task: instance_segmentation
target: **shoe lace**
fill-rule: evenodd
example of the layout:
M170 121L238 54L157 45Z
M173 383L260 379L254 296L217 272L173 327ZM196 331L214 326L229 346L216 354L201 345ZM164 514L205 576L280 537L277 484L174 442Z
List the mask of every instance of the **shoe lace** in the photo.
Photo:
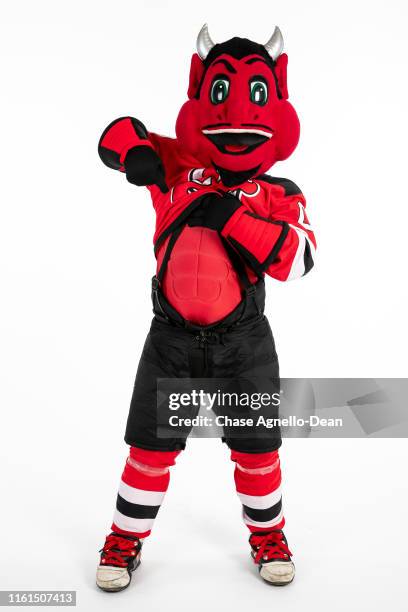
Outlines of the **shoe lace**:
M257 564L263 560L282 559L289 559L292 555L289 549L283 532L279 530L275 530L265 534L255 533L250 538L250 543L255 553L254 560Z
M136 556L139 543L140 542L138 538L133 539L129 539L113 534L107 536L104 547L99 551L101 554L101 562L105 565L112 565L121 567L125 567L128 565L129 557Z

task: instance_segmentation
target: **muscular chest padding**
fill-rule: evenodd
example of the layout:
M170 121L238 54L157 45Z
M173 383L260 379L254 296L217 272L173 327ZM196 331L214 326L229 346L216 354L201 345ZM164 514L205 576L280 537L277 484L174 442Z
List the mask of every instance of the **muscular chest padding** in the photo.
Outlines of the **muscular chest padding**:
M176 242L171 255L164 278L163 289L166 297L185 319L202 324L208 324L216 321L229 314L241 300L241 290L239 280L217 232L204 228L186 226Z

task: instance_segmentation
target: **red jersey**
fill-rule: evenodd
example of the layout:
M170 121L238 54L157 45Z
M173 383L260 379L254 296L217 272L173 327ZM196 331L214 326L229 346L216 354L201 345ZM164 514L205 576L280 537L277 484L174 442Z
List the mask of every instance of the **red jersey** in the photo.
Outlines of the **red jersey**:
M298 187L291 181L264 175L247 180L233 188L225 186L215 168L200 168L197 160L181 151L177 140L150 133L143 139L131 118L127 117L116 121L105 130L100 142L100 155L107 165L123 171L123 162L128 151L135 146L150 146L157 152L164 165L169 192L164 194L156 185L148 186L156 213L156 228L154 236L155 251L159 270L169 240L175 228L186 220L193 209L198 205L200 196L210 193L230 192L243 204L229 219L221 232L202 227L184 226L171 252L163 280L162 287L166 300L187 320L198 325L209 325L225 317L237 306L241 299L242 291L240 280L224 245L226 241L242 258L251 281L266 274L281 281L291 280L303 276L311 269L316 245L314 236L305 212L306 202Z

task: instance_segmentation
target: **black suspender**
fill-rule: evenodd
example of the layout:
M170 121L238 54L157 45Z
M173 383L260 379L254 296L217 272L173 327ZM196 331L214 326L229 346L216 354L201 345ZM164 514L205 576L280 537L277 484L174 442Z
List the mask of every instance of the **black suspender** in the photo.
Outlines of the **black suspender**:
M162 282L172 251L179 236L184 228L184 225L176 228L171 235L170 239L169 239L163 259L160 268L156 275L159 285Z
M237 273L242 285L245 290L249 289L252 285L246 271L245 266L241 257L230 244L227 239L226 239L220 235L221 239L234 268Z

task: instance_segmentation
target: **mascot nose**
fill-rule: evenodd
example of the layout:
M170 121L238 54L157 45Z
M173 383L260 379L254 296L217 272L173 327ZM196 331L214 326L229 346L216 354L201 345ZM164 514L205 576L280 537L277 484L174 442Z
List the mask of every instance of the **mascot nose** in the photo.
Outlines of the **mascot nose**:
M234 125L239 124L248 120L247 114L244 108L243 109L242 101L232 99L227 102L224 110L225 120L230 123Z
M231 92L232 95L229 96L223 106L222 113L225 117L222 119L236 127L243 123L251 123L258 117L259 107L253 107L256 105L250 105L248 99L248 104L245 104L245 100L243 100L242 94L241 91Z

